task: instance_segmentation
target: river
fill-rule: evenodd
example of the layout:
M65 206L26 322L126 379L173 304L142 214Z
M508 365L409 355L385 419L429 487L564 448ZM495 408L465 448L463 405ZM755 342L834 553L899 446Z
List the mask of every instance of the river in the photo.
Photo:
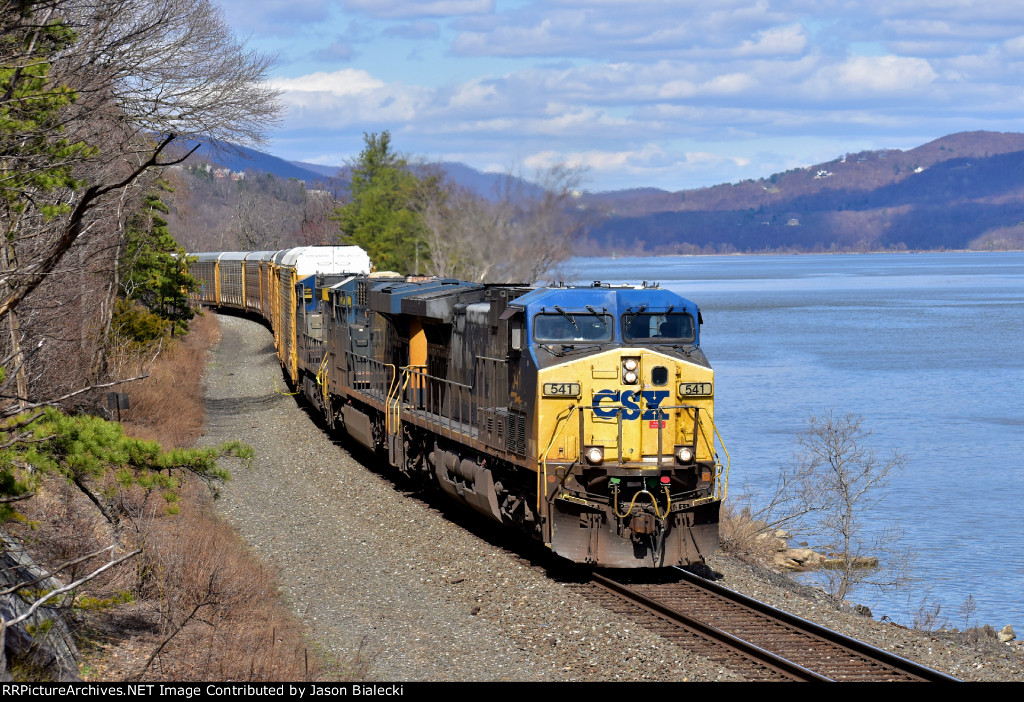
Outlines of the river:
M901 542L914 556L912 589L895 595L861 589L850 597L869 606L875 614L909 624L923 602L938 603L950 626L1011 624L1024 638L1024 571L1022 501L1024 490L1024 252L908 254L589 258L573 258L567 269L569 279L618 283L656 281L699 304L703 314L702 347L716 370L716 421L732 458L730 493L773 484L780 466L792 460L796 439L812 415L856 413L871 431L870 444L882 458L893 448L908 456L906 467L891 479L885 498L874 511L871 523L882 527L898 522L905 535ZM962 606L970 595L978 608L972 614Z

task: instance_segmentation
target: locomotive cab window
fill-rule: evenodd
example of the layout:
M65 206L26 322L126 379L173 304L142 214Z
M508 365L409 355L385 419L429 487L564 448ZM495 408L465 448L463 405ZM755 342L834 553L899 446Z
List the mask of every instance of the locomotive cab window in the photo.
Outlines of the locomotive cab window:
M540 342L593 342L610 341L612 337L613 319L610 315L586 313L540 313L533 318L533 338Z
M648 313L639 313L623 315L623 335L626 342L638 341L655 340L659 343L691 342L695 339L693 317L685 313L670 313L666 314Z

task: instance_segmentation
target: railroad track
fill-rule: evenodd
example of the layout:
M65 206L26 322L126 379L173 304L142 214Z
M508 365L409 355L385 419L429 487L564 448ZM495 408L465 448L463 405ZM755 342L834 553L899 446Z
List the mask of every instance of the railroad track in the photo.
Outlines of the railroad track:
M608 609L635 619L640 624L676 644L719 662L750 680L775 681L952 681L956 679L795 616L683 571L679 571L680 580L667 583L629 585L595 573L589 584L591 596Z

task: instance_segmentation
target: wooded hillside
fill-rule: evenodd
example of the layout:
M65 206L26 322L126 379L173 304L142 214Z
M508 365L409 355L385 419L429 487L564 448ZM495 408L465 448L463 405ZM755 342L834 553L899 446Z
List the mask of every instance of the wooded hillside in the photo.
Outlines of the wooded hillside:
M951 135L907 151L892 150L849 153L830 162L777 174L765 179L672 193L653 189L599 194L587 197L588 206L604 209L608 217L590 233L590 246L606 253L719 253L723 252L939 249L1016 249L1024 247L1024 134L972 132Z

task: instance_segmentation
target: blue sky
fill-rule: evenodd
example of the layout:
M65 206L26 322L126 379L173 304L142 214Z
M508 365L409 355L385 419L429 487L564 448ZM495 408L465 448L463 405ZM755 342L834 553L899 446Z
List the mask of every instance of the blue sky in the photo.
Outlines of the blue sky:
M460 161L482 170L513 171L528 176L537 169L560 163L586 168L584 188L595 191L648 186L677 190L760 177L865 149L910 148L950 133L969 130L1024 131L1024 3L990 0L763 0L759 1L705 0L421 0L219 0L228 23L249 47L278 55L271 82L282 91L287 113L268 150L283 158L336 166L359 154L363 133L389 130L397 150L422 159Z

